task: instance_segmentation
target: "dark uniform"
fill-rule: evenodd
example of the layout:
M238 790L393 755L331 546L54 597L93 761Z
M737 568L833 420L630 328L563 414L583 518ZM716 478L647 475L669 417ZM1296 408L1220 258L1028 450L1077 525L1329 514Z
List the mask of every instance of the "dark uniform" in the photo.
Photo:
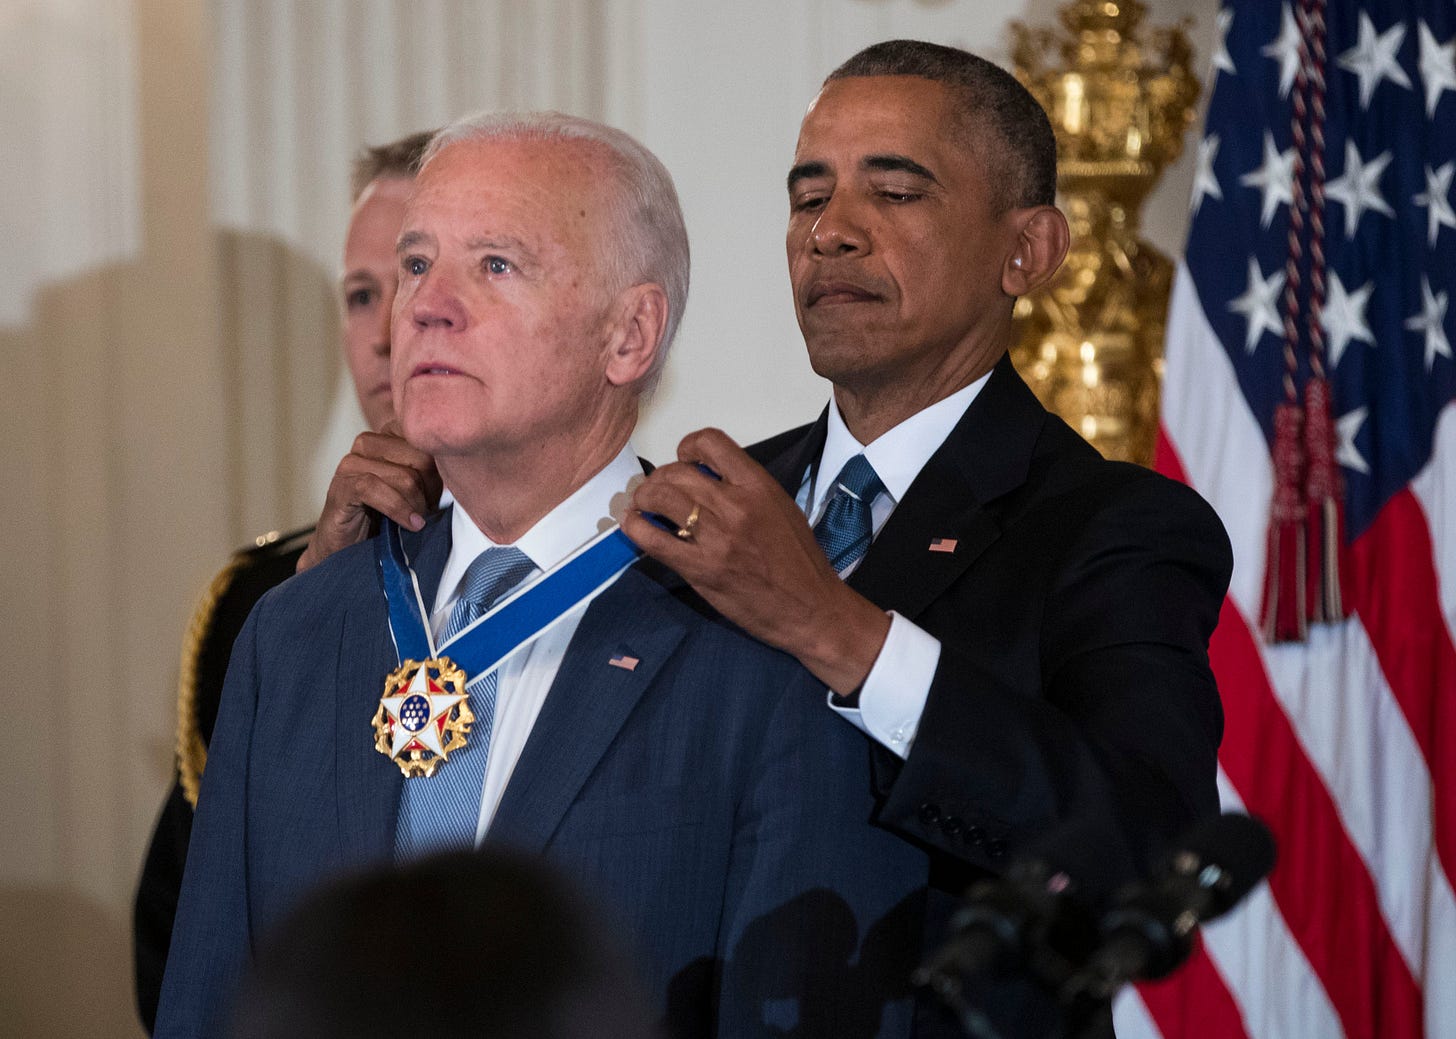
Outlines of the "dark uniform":
M232 646L253 607L263 594L292 575L313 531L312 527L281 536L275 532L259 538L255 547L239 551L214 580L188 627L182 654L179 684L177 773L150 844L139 883L134 910L134 957L138 1012L149 1034L153 1029L191 833L198 786L217 712Z

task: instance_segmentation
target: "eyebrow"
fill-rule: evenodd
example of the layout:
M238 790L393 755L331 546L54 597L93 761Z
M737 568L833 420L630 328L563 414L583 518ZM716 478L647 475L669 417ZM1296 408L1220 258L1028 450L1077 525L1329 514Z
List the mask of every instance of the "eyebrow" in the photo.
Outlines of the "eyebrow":
M433 241L433 237L422 231L410 231L402 234L399 238L396 245L396 253L402 253L423 243Z
M860 163L860 168L865 171L886 172L904 172L939 185L940 181L930 169L910 158L896 154L866 156ZM826 176L830 172L827 164L821 161L810 161L793 166L787 177L787 189L792 192L796 185L802 180Z
M905 156L892 154L870 156L861 161L861 169L885 172L905 172L939 185L939 180L930 169Z

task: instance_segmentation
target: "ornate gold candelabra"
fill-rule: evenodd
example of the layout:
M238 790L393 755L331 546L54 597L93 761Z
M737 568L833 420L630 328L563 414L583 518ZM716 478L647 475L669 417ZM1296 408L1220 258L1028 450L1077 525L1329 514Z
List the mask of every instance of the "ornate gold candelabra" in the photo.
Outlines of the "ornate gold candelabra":
M1059 10L1062 31L1012 24L1014 72L1049 113L1057 137L1059 202L1071 225L1072 243L1066 263L1054 282L1016 304L1019 344L1012 352L1016 365L1043 403L1073 425L1107 457L1149 463L1155 445L1164 325L1173 266L1168 258L1138 236L1140 207L1165 167L1177 159L1201 89L1191 67L1192 50L1184 26L1139 31L1146 9L1141 0L1072 0Z

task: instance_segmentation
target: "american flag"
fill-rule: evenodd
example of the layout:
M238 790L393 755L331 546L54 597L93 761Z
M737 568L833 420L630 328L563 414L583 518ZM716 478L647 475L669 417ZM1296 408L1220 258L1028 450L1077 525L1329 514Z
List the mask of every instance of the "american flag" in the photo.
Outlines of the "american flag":
M1220 9L1206 128L1199 146L1189 242L1176 279L1168 325L1159 469L1197 488L1219 510L1233 541L1236 569L1211 650L1227 717L1219 778L1226 809L1243 808L1271 825L1281 858L1269 881L1226 921L1211 924L1186 972L1121 999L1116 1017L1122 1038L1456 1037L1456 564L1456 315L1448 308L1456 283L1456 5L1450 0L1234 0ZM1341 534L1338 621L1319 622L1317 578L1334 559L1316 552L1322 523ZM1270 638L1267 589L1310 595L1299 615L1312 618L1301 642ZM1276 491L1295 495L1308 540L1299 554L1280 538ZM1276 410L1303 410L1318 436L1290 438L1288 458L1276 451ZM1343 517L1309 508L1320 479ZM1320 373L1329 392L1328 429L1318 429Z

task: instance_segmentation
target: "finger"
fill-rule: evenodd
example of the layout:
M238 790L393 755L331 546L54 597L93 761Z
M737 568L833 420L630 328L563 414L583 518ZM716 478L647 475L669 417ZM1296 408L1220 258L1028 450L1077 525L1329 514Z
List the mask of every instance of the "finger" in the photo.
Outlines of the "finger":
M685 526L694 509L698 510L697 524L701 524L705 510L702 503L676 484L665 481L650 485L645 483L638 487L630 505L635 511L656 514L669 523L673 531Z
M396 523L417 531L424 524L424 513L428 510L421 495L414 493L413 485L408 486L411 493L405 493L375 472L361 474L351 482L349 488L349 503L354 510L369 509L388 517ZM340 510L337 521L341 523L352 522L345 508Z
M687 463L704 463L726 482L738 484L749 484L765 478L771 479L758 463L753 460L734 440L721 430L709 427L690 433L681 440L678 450L678 460Z
M373 458L422 470L435 468L433 458L399 437L370 431L365 431L356 437L351 448L351 453L366 458Z
M693 553L699 549L691 541L677 537L676 530L665 530L652 522L641 512L633 510L624 515L621 524L622 532L648 555L662 562L686 577L691 576Z
M432 498L438 501L438 473L432 468L426 471L382 459L366 457L352 452L344 458L336 471L335 480L343 490L349 490L352 482L367 476L374 476L390 484L401 494L416 500L421 508L429 508Z

